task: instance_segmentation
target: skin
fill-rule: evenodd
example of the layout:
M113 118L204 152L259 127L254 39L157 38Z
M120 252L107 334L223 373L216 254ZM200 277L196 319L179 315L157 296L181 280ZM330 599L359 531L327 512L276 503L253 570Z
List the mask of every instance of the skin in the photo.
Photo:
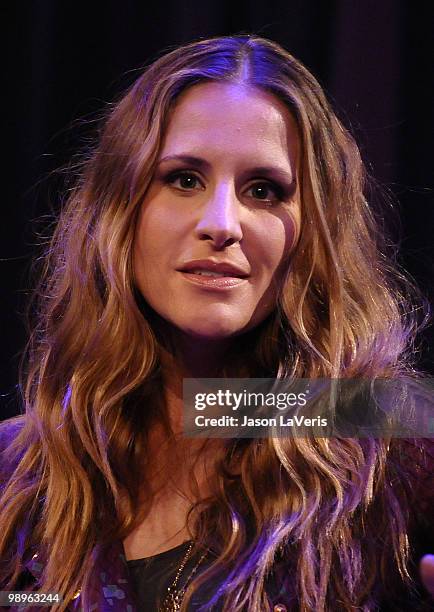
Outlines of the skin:
M422 581L426 589L434 599L434 555L428 554L421 558L420 565L420 572Z
M161 318L163 333L171 336L176 353L161 347L161 358L167 408L174 433L182 432L182 377L211 375L233 349L237 337L261 323L275 307L278 288L288 267L299 237L301 213L296 173L299 147L296 125L286 106L271 94L239 85L208 83L194 86L183 93L172 110L153 178L140 210L134 243L134 274L136 284L147 302ZM175 546L189 537L185 525L186 515L195 498L192 488L192 466L202 496L206 494L212 467L222 449L221 440L210 440L204 450L202 440L183 439L181 435L176 445L167 446L164 431L157 425L150 431L149 454L154 460L147 478L154 493L150 510L142 522L123 542L127 559L149 556ZM178 269L188 261L209 258L233 263L248 272L248 278L241 285L224 292L198 286L187 280ZM201 166L172 157L181 155L202 159ZM269 172L257 171L257 167L267 167Z
M134 254L134 267L136 283L147 302L170 325L177 335L177 343L184 347L184 353L208 345L215 351L227 344L227 340L257 326L275 307L277 290L298 238L300 227L300 209L299 194L296 184L296 168L298 141L295 123L286 106L271 94L243 86L217 83L196 85L183 93L172 112L159 157L159 163L139 215ZM212 291L188 282L178 270L186 261L211 258L220 261L230 261L249 273L249 278L240 286L224 292ZM181 155L201 158L207 164L201 168L194 164L174 159L162 161L166 158ZM274 177L253 171L260 165L274 168ZM278 193L271 180L281 188L282 196Z

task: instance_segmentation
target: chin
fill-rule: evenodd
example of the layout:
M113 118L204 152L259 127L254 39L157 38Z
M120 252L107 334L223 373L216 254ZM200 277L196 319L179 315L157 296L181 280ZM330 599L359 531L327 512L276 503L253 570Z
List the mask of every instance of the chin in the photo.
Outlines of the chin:
M242 333L242 331L240 330L229 328L224 327L220 328L200 327L195 326L188 328L182 328L183 331L190 336L201 340L223 340Z
M208 319L202 323L199 321L195 321L190 324L178 325L183 332L193 337L204 340L221 340L235 336L243 333L246 331L246 325L239 324L221 319L217 320Z

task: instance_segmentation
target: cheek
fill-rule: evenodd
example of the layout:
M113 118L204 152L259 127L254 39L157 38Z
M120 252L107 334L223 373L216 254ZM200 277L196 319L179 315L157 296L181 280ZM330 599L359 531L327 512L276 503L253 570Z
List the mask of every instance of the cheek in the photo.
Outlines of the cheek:
M156 199L142 205L142 209L139 215L135 236L134 253L135 269L145 262L152 262L152 266L159 266L164 259L170 257L170 250L176 242L182 229L179 220L176 216L171 208L163 205Z
M163 231L165 220L164 209L158 206L158 202L151 201L151 202L143 204L139 215L136 233L136 240L141 246L141 248L145 248L150 242L149 240L163 235ZM146 241L142 238L147 237Z
M152 282L153 273L160 268L162 255L167 251L166 237L167 233L165 230L164 217L159 209L151 203L143 204L139 216L135 233L133 253L134 253L134 277L137 284L142 293L146 293L150 282Z
M294 212L286 211L285 213L277 215L271 215L253 228L250 237L249 243L251 246L251 260L258 271L263 273L269 278L273 277L275 274L279 275L285 271L298 239L299 231L299 216Z

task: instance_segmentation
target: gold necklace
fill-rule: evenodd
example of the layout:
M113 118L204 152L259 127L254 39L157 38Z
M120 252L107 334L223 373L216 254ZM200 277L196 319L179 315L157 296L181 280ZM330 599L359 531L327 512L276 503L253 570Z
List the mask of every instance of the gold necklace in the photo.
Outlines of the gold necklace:
M171 585L168 587L167 592L162 604L159 608L159 612L179 612L181 608L183 598L185 594L186 588L192 577L196 572L201 563L207 554L208 550L203 554L188 576L181 588L178 588L178 583L182 573L191 555L192 550L195 542L191 542L186 553L183 558L179 566L175 577Z

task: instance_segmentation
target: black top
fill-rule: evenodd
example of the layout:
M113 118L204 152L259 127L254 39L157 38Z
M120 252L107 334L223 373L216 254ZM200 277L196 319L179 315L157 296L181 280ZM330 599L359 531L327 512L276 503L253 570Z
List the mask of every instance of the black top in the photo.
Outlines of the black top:
M158 612L161 604L167 594L168 587L172 585L180 565L186 554L192 541L186 541L176 547L153 556L145 558L126 561L136 595L139 609L148 612ZM182 587L196 564L201 557L197 554L190 556L180 576L177 587ZM200 565L201 570L205 564L206 558Z

